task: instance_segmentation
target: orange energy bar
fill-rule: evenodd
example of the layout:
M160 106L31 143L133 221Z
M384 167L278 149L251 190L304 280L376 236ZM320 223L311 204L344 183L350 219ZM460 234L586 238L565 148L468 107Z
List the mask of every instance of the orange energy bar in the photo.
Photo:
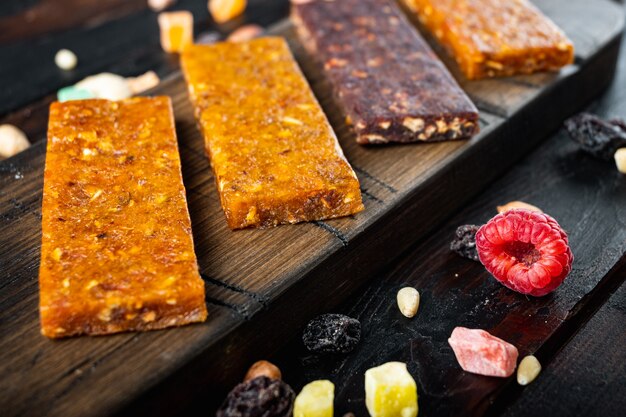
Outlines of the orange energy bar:
M336 137L286 44L282 38L262 38L242 43L222 43L208 46L194 45L183 52L181 62L198 121L205 139L205 146L211 161L222 206L230 228L261 227L338 217L357 213L363 209L358 179L341 151Z
M71 101L51 104L50 111L42 212L42 249L39 279L41 330L44 335L53 338L82 334L106 334L131 330L150 330L205 320L207 314L204 293L204 284L199 275L193 244L179 157L171 103L168 97L133 98L117 102L102 100Z
M572 63L574 59L574 45L558 27L527 0L402 0L417 16L422 25L433 34L455 59L462 71L468 79L478 79L555 70Z

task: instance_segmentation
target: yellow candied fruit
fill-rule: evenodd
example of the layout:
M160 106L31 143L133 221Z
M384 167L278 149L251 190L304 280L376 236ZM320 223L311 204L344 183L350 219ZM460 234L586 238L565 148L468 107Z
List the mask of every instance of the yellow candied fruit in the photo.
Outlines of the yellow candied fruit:
M193 43L193 15L188 11L177 11L175 12L164 12L159 14L158 19L161 36L161 43L163 50L169 53L175 52L178 53L182 52L185 47Z
M295 399L293 417L333 417L334 384L327 380L317 380L305 385L302 390Z
M399 362L389 362L366 371L365 378L366 406L371 417L416 417L418 413L418 400L416 383L407 370L406 364Z

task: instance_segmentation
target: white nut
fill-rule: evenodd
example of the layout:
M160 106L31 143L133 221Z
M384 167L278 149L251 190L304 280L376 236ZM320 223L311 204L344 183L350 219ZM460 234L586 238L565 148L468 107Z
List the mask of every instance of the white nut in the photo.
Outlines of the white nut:
M620 148L615 152L614 156L617 167L619 171L620 172L626 174L626 148Z
M524 209L537 212L542 213L542 210L537 207L527 203L520 201L511 201L502 206L497 206L497 212L502 213L514 209Z
M154 11L161 11L173 5L176 1L177 0L148 0L148 6Z
M77 64L77 56L71 51L67 49L61 49L56 53L55 58L55 63L60 69L67 70L71 70L75 68Z
M414 288L410 287L406 287L399 290L397 294L397 303L400 310L403 315L408 318L412 318L416 315L419 305L420 299L420 295L418 291Z
M127 84L132 94L137 94L152 88L159 84L160 80L157 74L153 71L149 71L139 76L126 78Z
M532 355L530 355L523 358L518 367L517 372L517 380L518 384L524 386L534 381L539 374L541 370L541 365L536 357Z
M0 158L8 158L24 150L30 146L30 144L25 134L19 129L12 125L7 124L3 125L0 125Z

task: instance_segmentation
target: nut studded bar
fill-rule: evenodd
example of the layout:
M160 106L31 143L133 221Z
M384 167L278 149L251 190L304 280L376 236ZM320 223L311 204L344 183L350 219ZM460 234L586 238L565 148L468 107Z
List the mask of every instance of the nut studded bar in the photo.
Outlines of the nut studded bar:
M342 106L349 122L353 123L359 144L397 142L434 141L467 138L478 132L478 114L477 110L430 48L404 17L392 0L292 0L292 16L301 39L310 54L320 60L338 101Z
M205 320L207 315L203 282L199 276L183 184L171 103L168 97L134 98L116 102L101 100L71 101L51 104L44 178L41 261L39 278L41 330L45 336L56 338L80 334L105 334L131 330L151 330Z
M350 215L363 209L358 179L344 156L334 133L289 50L283 38L263 38L241 43L227 42L209 46L196 45L185 50L181 61L196 115L205 140L205 146L211 161L222 206L230 228L264 227Z
M518 74L528 74L539 71L556 70L573 62L574 58L573 44L553 22L526 0L402 0L407 7L415 13L420 21L438 40L456 60L460 68L468 79L477 79Z

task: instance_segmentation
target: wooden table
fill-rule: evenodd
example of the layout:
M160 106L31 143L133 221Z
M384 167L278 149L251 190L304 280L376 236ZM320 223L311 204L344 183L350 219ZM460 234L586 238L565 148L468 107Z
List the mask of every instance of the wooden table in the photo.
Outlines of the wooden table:
M626 405L626 292L623 284L626 271L626 180L610 163L597 162L578 151L561 130L455 214L437 222L431 235L413 242L411 247L391 262L376 277L333 310L359 317L363 325L363 341L353 354L338 356L308 355L298 337L273 343L283 347L270 358L282 368L286 380L297 390L312 379L329 378L336 384L336 416L351 410L359 416L367 415L363 405L363 371L388 360L405 360L417 382L420 396L420 415L621 415ZM0 7L0 123L11 122L25 129L31 139L42 140L46 134L40 122L56 89L94 72L109 71L131 76L153 68L164 78L176 71L177 63L158 49L155 15L146 9L144 0L93 2L78 13L60 13L78 1L35 0L26 2L6 1ZM569 232L576 259L572 275L555 295L530 300L502 288L477 264L450 253L447 246L456 225L484 222L495 213L495 205L517 198L535 204L556 217ZM457 325L486 328L520 346L520 355L535 353L545 367L537 382L523 389L511 380L497 380L461 373L445 343L452 328ZM155 398L172 392L167 383L118 412L124 416L138 410L145 412L146 404L158 404L160 414L206 415L229 387L181 387L181 391L196 391L191 401L183 396L158 402ZM247 16L219 29L208 22L205 1L178 0L178 7L192 10L197 19L196 32L227 31L247 21L267 25L287 15L287 1L251 1ZM626 117L626 56L622 54L615 84L589 109L602 115ZM403 285L414 285L423 294L419 315L410 321L400 315L395 304L395 292ZM60 47L74 49L87 64L66 75L55 68L51 57ZM34 410L24 403L7 414L45 415L47 410ZM0 162L0 170L11 171L11 161ZM20 381L4 380L0 387L7 387ZM107 410L91 410L90 414L107 415ZM11 400L0 394L0 407ZM0 337L7 337L0 324ZM95 40L101 48L91 48Z

